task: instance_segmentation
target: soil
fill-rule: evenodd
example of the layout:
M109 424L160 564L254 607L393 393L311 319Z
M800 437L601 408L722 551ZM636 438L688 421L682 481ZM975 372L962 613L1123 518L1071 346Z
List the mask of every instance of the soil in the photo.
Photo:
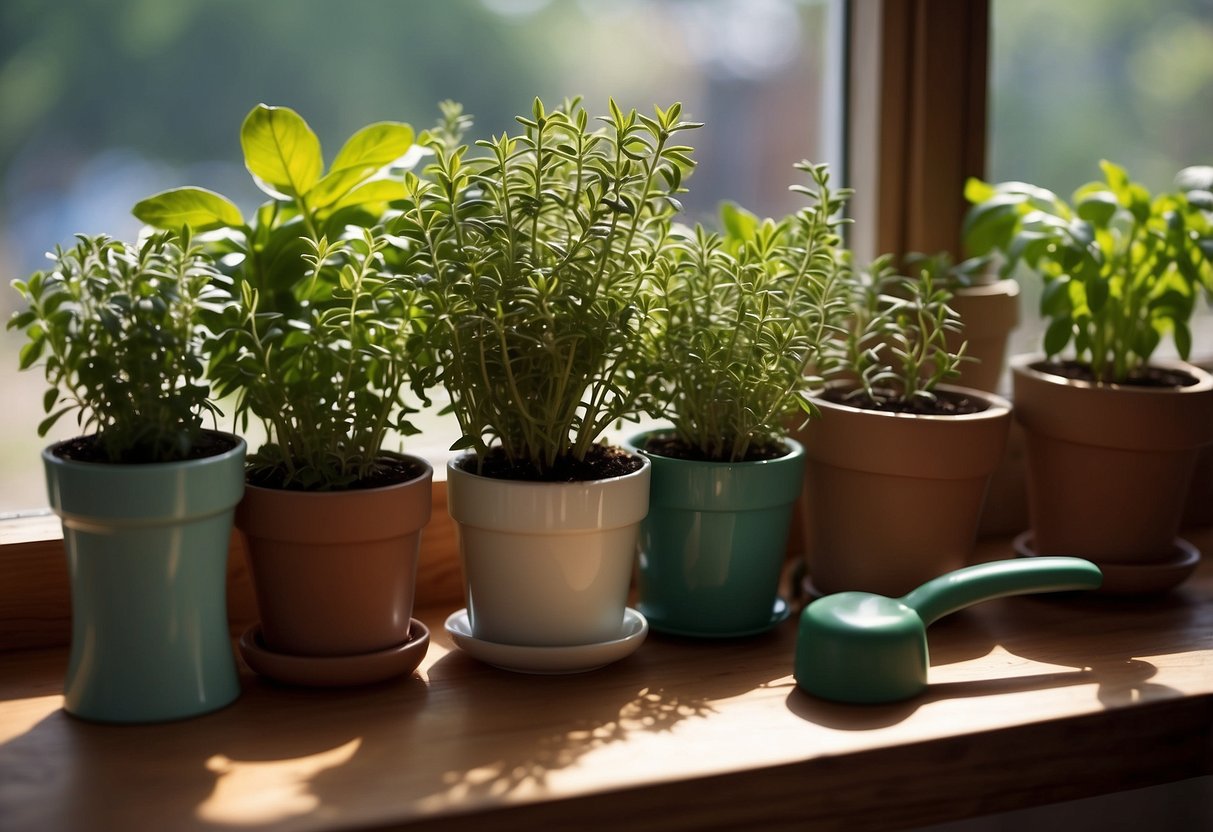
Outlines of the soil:
M847 396L854 391L846 388L833 388L826 391L822 397L830 402L868 410L891 413L906 413L920 415L940 415L944 416L969 415L987 410L989 405L985 400L949 391L936 390L934 400L917 399L909 403L898 400L894 391L877 388L875 397L871 398L863 394L855 396Z
M421 475L425 470L425 466L412 459L394 456L381 456L377 461L374 470L367 476L355 481L340 490L345 491L364 490L385 487L410 481ZM249 473L246 480L249 484L259 487L292 491L308 491L313 490L295 485L282 485L283 473L277 470Z
M235 447L237 443L236 438L228 434L206 431L196 441L187 455L173 460L154 458L146 454L137 454L115 461L108 460L97 434L86 435L61 442L51 451L55 456L69 461L124 465L128 464L137 465L189 460L206 458L223 454Z
M478 471L475 456L468 456L461 464L461 468L467 472L497 479L539 482L571 482L599 480L622 476L639 470L643 465L643 461L620 448L604 445L593 445L582 462L569 457L559 459L553 467L546 471L541 471L527 461L510 461L498 447L491 450Z
M1115 383L1122 386L1142 387L1163 389L1192 386L1198 383L1198 379L1182 370L1150 366L1134 371L1126 379ZM1031 365L1034 370L1063 377L1068 379L1098 384L1098 379L1089 364L1070 360L1065 361L1039 362Z
M699 448L688 445L672 434L661 434L651 437L645 442L644 450L649 453L660 456L692 461L721 462L729 462L727 460L714 459L703 453ZM785 444L777 439L764 442L751 444L745 457L737 462L762 461L776 459L787 455L792 450Z

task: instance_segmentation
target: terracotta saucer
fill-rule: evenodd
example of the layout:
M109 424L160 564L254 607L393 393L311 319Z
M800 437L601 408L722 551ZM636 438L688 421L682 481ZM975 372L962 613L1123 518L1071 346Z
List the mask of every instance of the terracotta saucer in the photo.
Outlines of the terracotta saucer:
M418 666L428 650L430 638L428 629L420 620L410 619L409 640L399 645L377 652L347 656L303 656L273 652L264 645L259 624L255 624L243 633L239 641L240 654L252 670L268 678L287 684L314 687L338 687L368 684L411 673Z
M573 674L594 670L619 660L633 653L644 641L648 632L648 622L642 614L630 607L625 610L623 628L619 638L594 644L552 647L507 645L478 639L473 635L467 609L463 608L451 614L445 622L445 628L457 646L475 658L500 669L523 673L547 675Z
M1199 550L1189 542L1181 538L1176 538L1169 557L1162 561L1150 563L1097 563L1104 576L1103 584L1096 592L1107 594L1145 594L1166 591L1183 583L1195 570L1201 558ZM1024 532L1015 538L1013 544L1016 554L1021 557L1036 557L1030 532Z

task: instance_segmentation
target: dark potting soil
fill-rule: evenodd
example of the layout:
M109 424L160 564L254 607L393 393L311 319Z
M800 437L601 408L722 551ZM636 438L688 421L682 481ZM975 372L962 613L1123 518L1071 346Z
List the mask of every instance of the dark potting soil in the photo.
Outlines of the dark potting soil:
M1132 371L1126 379L1115 383L1119 385L1162 389L1191 386L1198 383L1198 379L1183 370L1150 366ZM1045 373L1056 375L1069 379L1091 383L1097 383L1097 378L1090 365L1085 363L1071 360L1063 361L1044 361L1031 364L1032 369Z
M460 464L463 471L497 479L543 482L571 482L601 480L625 475L641 469L643 461L616 446L594 445L588 451L584 460L579 461L570 457L557 460L556 464L548 471L541 471L528 461L511 461L500 448L491 449L478 471L475 456L469 456Z
M70 461L109 464L134 465L161 463L167 460L155 458L146 453L136 453L116 461L111 461L106 455L98 435L94 434L63 441L53 448L52 453L57 457ZM181 461L206 458L220 455L229 451L236 446L238 439L228 434L206 431L193 444L189 453L173 461Z
M906 413L920 415L967 415L984 411L989 407L988 403L981 399L950 391L936 390L934 400L918 399L908 402L898 400L894 391L876 388L874 397L870 397L863 393L843 388L831 388L821 395L830 402L863 409L892 413Z
M364 490L395 485L415 479L425 471L425 466L418 462L409 458L393 456L382 456L377 460L374 468L370 474L343 487L341 491ZM248 483L258 487L292 491L307 491L314 490L293 483L284 485L285 472L277 469L248 472L246 479Z
M693 461L722 462L705 455L700 448L691 446L672 434L658 434L646 440L644 450L649 453L665 457ZM737 462L765 461L780 458L790 453L790 448L782 442L775 440L751 444L744 458Z

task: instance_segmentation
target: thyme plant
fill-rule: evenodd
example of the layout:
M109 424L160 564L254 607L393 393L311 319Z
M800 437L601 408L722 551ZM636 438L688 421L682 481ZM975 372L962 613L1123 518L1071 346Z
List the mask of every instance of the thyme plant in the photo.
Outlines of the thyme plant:
M839 216L849 190L830 191L827 166L801 162L796 168L808 174L811 185L795 187L807 196L810 205L782 221L762 220L730 204L722 209L724 237L700 227L680 245L676 262L667 265L653 280L658 325L646 333L655 384L652 416L671 420L683 453L714 461L738 461L782 454L778 441L794 418L807 418L816 411L809 395L820 386L819 370L829 339L838 335L846 307Z
M871 409L928 412L936 409L938 385L958 375L966 344L954 351L949 350L946 334L963 329L958 316L948 305L951 294L939 277L942 261L928 261L915 277L901 275L893 268L890 255L877 258L866 270L854 270L848 289L850 314L844 337L833 343L827 364L830 374L849 382L839 397L842 402Z
M18 358L23 370L44 359L48 388L42 401L47 415L37 428L44 437L63 415L74 411L83 433L96 433L92 449L80 451L116 463L170 462L208 453L199 447L206 417L217 414L205 376L204 341L208 334L206 322L220 317L228 307L226 281L187 230L154 234L136 246L102 236L78 236L74 248L54 251L54 267L12 284L29 306L8 321L8 328L23 331L29 337Z
M414 133L408 125L388 121L363 127L347 140L326 170L318 139L304 120L290 108L258 106L249 113L240 130L245 163L257 186L270 197L247 223L231 200L200 188L178 188L147 198L133 208L137 217L152 225L184 221L207 233L208 247L232 273L234 306L213 342L212 373L219 396L236 395L236 415L246 427L251 414L264 424L268 442L248 457L248 478L256 484L305 490L328 490L384 484L398 461L383 450L389 429L408 435L416 432L406 416L415 411L403 397L425 356L423 309L417 302L415 281L394 268L392 248L379 225L393 202L406 196L397 169L407 164Z
M1045 189L1014 181L993 185L971 178L964 194L973 204L965 220L966 242L976 254L998 249L1005 258L1004 275L1021 262L1043 278L1040 312L1049 322L1042 345L1049 360L1071 348L1074 359L1089 365L1098 383L1123 383L1143 371L1164 336L1170 334L1181 357L1187 358L1191 348L1189 323L1201 287L1213 291L1213 214L1201 207L1206 192L1181 190L1154 197L1119 166L1103 160L1103 180L1089 183L1076 190L1071 205Z
M597 128L577 98L551 110L536 98L529 116L517 117L521 131L476 142L478 153L435 139L428 144L435 156L423 179L409 174L404 181L413 198L392 230L408 242L412 266L425 279L435 318L430 342L438 357L434 372L449 393L462 435L452 449L474 448L480 466L492 452L522 476L544 479L567 476L568 465L583 462L609 423L637 413L649 382L640 363L640 334L652 312L645 282L672 256L667 238L683 177L692 169L691 147L677 143L678 135L701 125L680 120L681 107L657 108L652 117L620 109L613 100Z

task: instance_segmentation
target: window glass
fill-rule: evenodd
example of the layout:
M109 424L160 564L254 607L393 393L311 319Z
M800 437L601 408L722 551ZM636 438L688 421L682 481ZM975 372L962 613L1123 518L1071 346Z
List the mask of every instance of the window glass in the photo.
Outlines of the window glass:
M259 101L299 110L317 132L329 158L348 134L370 121L396 119L424 128L434 121L440 99L460 100L477 119L477 136L512 129L512 115L527 112L536 94L550 104L572 94L584 95L591 112L606 112L608 95L642 111L680 99L686 117L708 123L693 139L699 164L684 202L690 219L711 218L719 201L727 197L768 215L798 207L787 191L794 161L807 158L840 166L842 47L841 0L635 0L560 2L549 0L450 0L440 3L401 3L390 0L172 0L62 0L6 0L0 7L0 259L0 317L6 320L19 299L6 284L42 266L44 252L80 231L132 238L138 231L129 207L149 193L189 183L228 194L246 211L260 201L242 165L237 131L246 112ZM38 371L16 373L18 337L0 332L0 514L46 505L39 464L42 378ZM438 457L456 436L453 425L428 415L408 449ZM64 423L57 437L71 436L71 425Z
M1174 175L1186 165L1213 165L1213 5L1209 0L992 0L988 176L993 181L1019 180L1045 187L1068 199L1077 187L1101 176L1098 164L1102 158L1118 163L1154 193L1171 188ZM1015 338L1017 351L1039 350L1041 330L1037 309L1039 280L1024 279L1023 322ZM1213 328L1207 310L1195 324L1193 356L1213 356Z

